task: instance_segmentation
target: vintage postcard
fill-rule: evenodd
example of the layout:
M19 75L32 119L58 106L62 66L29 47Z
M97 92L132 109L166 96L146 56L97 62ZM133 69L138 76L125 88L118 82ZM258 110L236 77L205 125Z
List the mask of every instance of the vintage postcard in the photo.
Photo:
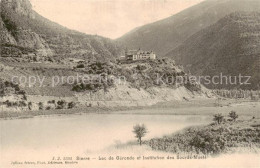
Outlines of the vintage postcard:
M260 168L260 0L0 0L0 164L0 168L174 168Z

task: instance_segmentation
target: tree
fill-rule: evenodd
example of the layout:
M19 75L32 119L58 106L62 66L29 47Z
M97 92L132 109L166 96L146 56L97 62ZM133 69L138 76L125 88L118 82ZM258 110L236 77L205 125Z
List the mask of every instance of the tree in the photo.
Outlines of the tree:
M134 126L133 129L133 133L137 136L135 136L138 140L140 144L141 147L142 144L142 137L144 137L148 132L148 131L145 125L144 124L140 125L138 124Z
M32 110L32 106L33 106L32 102L29 102L28 105L29 110Z
M231 111L229 114L229 116L233 121L237 121L236 120L238 117L238 113L237 115L235 111Z
M43 103L41 102L38 103L39 109L39 110L43 110Z
M76 103L75 102L72 102L68 103L68 109L71 109L75 107L76 105Z
M57 109L64 109L66 106L66 101L65 100L61 100L57 102L57 106L58 104Z
M224 116L223 115L219 113L219 114L214 115L213 121L215 121L219 124L223 122L224 118Z

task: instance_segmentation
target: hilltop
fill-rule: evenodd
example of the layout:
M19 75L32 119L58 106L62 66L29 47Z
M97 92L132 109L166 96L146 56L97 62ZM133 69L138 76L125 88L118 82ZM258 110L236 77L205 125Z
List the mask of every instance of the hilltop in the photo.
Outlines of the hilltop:
M188 75L184 73L181 67L176 65L174 61L164 59L154 60L138 61L126 63L106 61L104 62L80 61L76 63L65 64L23 63L23 65L6 62L5 65L1 65L0 74L2 80L0 80L0 108L4 111L26 111L31 110L35 111L42 110L65 109L69 109L77 107L143 107L153 105L160 102L175 101L188 101L194 98L209 98L212 94L200 85L193 81L188 80L182 83L175 80L175 77L184 77ZM33 78L33 84L29 84L30 78ZM16 77L14 81L11 80L14 75Z

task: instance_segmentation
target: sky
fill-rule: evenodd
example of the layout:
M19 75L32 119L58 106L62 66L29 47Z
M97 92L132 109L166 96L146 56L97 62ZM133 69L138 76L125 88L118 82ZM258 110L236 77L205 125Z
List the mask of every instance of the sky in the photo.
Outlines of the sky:
M185 9L198 3L204 0L30 0L32 4L34 10L43 16L68 28L72 29L88 34L99 35L113 39L117 38L137 27L160 20L173 15Z

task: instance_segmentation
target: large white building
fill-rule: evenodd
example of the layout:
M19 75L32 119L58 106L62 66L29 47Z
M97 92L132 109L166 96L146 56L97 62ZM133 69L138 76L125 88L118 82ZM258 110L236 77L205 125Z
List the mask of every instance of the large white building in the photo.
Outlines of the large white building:
M156 59L156 54L152 51L143 51L139 49L140 50L127 50L125 53L125 59L128 60L133 60L131 61L138 60L143 60L152 59Z

